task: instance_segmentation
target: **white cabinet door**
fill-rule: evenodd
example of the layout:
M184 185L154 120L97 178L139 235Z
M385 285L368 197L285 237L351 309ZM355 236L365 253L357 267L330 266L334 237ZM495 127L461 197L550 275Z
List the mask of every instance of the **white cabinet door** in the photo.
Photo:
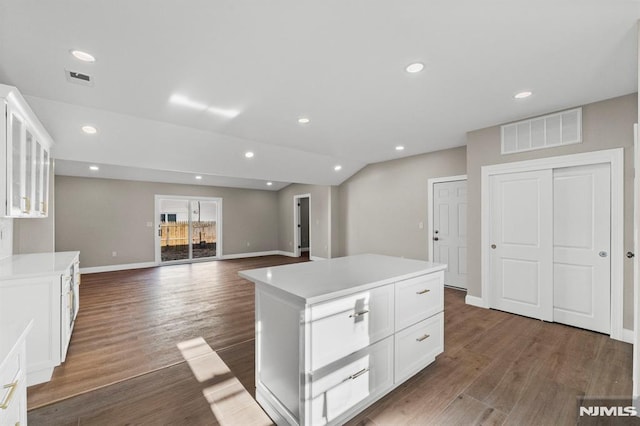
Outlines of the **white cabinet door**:
M26 130L26 123L22 117L8 105L7 110L7 194L8 199L6 216L18 217L23 216L26 211L25 173L24 145Z
M554 170L553 180L554 200L554 224L553 228L554 248L554 321L609 334L610 326L610 164L599 164Z
M433 191L434 253L434 262L448 264L444 276L445 285L462 288L466 288L467 274L466 260L467 254L467 218L467 180L462 181L446 182L434 184Z
M490 274L490 307L548 321L553 321L553 254L552 235L553 217L552 170L537 171L491 176L490 191L491 219L490 252L491 259Z

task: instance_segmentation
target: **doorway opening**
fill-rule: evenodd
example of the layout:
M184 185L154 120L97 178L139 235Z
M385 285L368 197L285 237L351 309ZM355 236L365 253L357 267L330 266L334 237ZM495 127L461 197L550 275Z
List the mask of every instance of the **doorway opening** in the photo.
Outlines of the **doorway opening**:
M310 257L311 247L310 222L310 202L311 198L310 194L305 194L301 195L295 195L293 200L294 202L294 256L299 257L304 254Z
M222 198L195 197L165 196L156 195L155 205L156 227L156 263L162 264L187 262L199 260L210 260L220 258L222 254L221 233L222 209Z

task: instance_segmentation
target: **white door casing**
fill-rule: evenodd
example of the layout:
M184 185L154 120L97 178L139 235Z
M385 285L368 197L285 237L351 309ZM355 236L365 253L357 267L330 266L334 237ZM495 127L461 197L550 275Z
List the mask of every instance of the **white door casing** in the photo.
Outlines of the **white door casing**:
M608 334L611 330L610 323L610 194L610 164L597 164L592 165L558 169L553 170L553 238L554 242L553 267L553 295L554 304L553 321Z
M467 180L434 183L433 189L433 261L439 263L444 263L448 265L443 276L445 285L461 288L467 288L467 272L466 268L467 246Z
M491 177L490 204L491 208L490 263L490 280L492 287L490 294L490 307L548 321L553 321L552 269L553 265L552 234L552 170L540 170L528 172L496 175Z

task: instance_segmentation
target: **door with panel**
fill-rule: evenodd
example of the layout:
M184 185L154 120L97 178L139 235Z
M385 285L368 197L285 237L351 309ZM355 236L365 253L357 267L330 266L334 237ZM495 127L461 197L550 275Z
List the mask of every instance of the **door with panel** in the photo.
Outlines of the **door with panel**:
M466 264L467 250L466 233L467 223L466 215L467 209L467 180L446 182L433 184L433 225L434 233L433 238L434 262L447 264L447 268L444 273L444 285L467 289L467 271Z
M610 164L597 164L593 165L555 169L553 176L554 206L553 230L554 250L553 284L554 300L553 321L605 333L610 334L610 239L611 232L610 209Z
M490 280L491 286L489 297L490 307L547 321L553 321L553 245L552 234L553 218L552 169L536 171L504 174L491 176L490 189L490 261Z

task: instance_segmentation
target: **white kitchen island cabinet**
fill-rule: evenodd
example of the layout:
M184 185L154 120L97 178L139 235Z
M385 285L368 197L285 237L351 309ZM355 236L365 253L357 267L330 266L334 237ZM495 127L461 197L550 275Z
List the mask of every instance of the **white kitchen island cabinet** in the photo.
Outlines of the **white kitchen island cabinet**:
M444 327L443 272L447 265L379 255L367 254L327 260L242 271L240 275L256 284L256 399L278 425L307 425L340 424L352 417L431 363L444 349Z
M26 365L26 379L28 386L49 381L55 367L64 362L79 306L79 286L80 282L79 263L79 252L40 253L16 255L0 259L0 324L33 320L33 326L26 339L27 352Z

